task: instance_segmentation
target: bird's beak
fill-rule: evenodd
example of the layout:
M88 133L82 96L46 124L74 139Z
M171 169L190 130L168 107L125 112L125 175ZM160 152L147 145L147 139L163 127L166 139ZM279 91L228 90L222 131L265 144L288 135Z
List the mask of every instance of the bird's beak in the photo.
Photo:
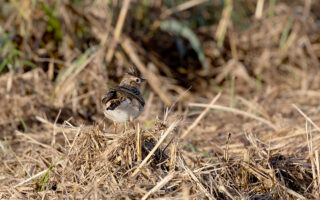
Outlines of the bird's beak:
M141 77L141 82L143 82L147 80L148 79L142 78Z

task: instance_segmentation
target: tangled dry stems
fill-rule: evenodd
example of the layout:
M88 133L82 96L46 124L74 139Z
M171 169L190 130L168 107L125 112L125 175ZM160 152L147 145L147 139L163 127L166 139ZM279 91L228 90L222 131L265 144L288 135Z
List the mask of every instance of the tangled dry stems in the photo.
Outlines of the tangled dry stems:
M0 77L0 141L0 199L60 199L64 198L83 199L117 198L130 199L205 199L314 199L319 197L320 174L319 159L319 100L320 73L319 69L319 28L312 14L305 16L302 5L292 10L287 4L279 3L275 8L273 17L263 16L262 20L254 21L250 29L228 33L226 40L230 47L218 48L212 32L216 27L203 27L198 31L205 53L213 72L207 81L193 60L176 64L178 70L172 72L170 66L174 52L170 55L153 41L173 43L169 36L163 33L154 34L146 41L135 42L130 37L139 37L126 30L120 35L127 40L119 41L125 52L115 49L113 61L106 71L103 61L111 40L105 40L107 30L113 31L107 14L98 1L82 12L65 4L61 5L62 21L75 23L81 16L92 30L91 37L101 42L79 68L74 68L73 59L82 55L65 44L59 51L64 61L39 58L35 60L57 67L57 63L72 73L59 84L53 83L54 71L44 70L40 67L21 74L6 73ZM149 94L145 112L138 120L140 128L129 128L114 135L110 122L104 122L101 111L100 98L106 90L100 87L115 80L122 75L131 62L151 77L156 75L159 79L152 83L152 90L141 88ZM210 108L221 111L209 111L196 121L208 104L216 92L213 86L219 83L224 90L219 100ZM177 100L177 109L172 109L165 121L146 126L164 111L163 102L169 104ZM189 80L193 85L192 95L186 95L180 81ZM281 40L286 25L292 19L292 24L286 40ZM163 139L163 135L178 118L183 120ZM236 86L230 92L231 84L226 77L235 77ZM70 26L65 35L72 35L76 27ZM45 35L45 29L39 26L37 35ZM188 137L180 139L187 130ZM26 49L31 49L30 44L26 43ZM187 67L180 70L180 65ZM162 96L162 103L157 96ZM58 84L60 91L55 90ZM140 133L141 140L137 139Z
M6 186L1 188L2 198L6 198L10 196L17 197L38 198L46 196L48 198L117 198L142 199L151 198L192 198L201 199L206 197L210 199L269 198L279 198L283 197L305 199L315 198L318 194L318 183L316 171L319 167L318 151L313 151L312 143L316 143L319 138L312 138L312 133L317 131L307 126L308 130L300 130L302 135L308 134L305 144L301 146L304 151L294 155L285 149L289 147L297 149L303 138L297 139L297 131L290 130L286 140L277 141L273 137L268 143L261 140L251 133L246 133L241 146L231 146L230 141L231 134L226 138L226 145L209 152L191 152L182 146L184 142L179 139L179 129L183 128L182 123L174 128L178 124L174 123L171 128L163 122L156 123L152 128L146 129L123 128L121 133L115 134L97 126L74 127L70 124L64 126L50 123L44 119L38 118L41 123L45 123L56 130L57 141L65 139L65 146L57 145L53 147L40 142L31 135L17 132L17 136L27 150L10 161L9 157L13 155L8 143L1 142L4 163L3 170L16 174L16 176L7 175L2 182ZM145 159L160 140L163 141L146 163L140 168L141 160ZM141 134L141 159L138 158L139 147L137 146L138 134ZM161 139L168 128L170 131L169 136L174 139ZM302 157L307 154L312 157ZM141 170L136 173L137 167ZM33 149L26 148L31 145ZM64 131L67 136L62 136Z

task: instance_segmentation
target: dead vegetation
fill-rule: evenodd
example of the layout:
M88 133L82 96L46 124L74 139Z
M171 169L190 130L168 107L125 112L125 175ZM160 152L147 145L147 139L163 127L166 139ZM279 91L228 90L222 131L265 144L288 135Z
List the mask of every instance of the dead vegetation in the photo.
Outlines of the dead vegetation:
M0 195L0 199L318 199L320 192L320 163L319 159L320 133L319 99L320 95L320 48L319 3L311 1L235 1L227 0L224 5L204 0L184 1L171 6L159 1L150 1L148 5L132 0L116 1L106 4L102 1L62 2L48 1L5 2L0 13L0 74ZM100 101L108 86L115 85L130 65L135 65L149 81L142 89L146 102L145 112L136 120L135 127L120 125L118 133L114 135L112 123L104 119ZM215 10L220 14L216 16L208 14Z

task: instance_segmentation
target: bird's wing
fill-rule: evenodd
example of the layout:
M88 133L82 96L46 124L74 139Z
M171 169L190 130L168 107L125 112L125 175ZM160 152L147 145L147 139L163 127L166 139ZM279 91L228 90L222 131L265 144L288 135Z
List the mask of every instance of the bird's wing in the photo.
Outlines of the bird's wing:
M133 98L139 101L143 107L145 104L145 102L141 95L140 91L136 88L130 88L130 89L125 87L119 86L115 88L116 91L130 98L131 99Z
M111 89L107 92L106 96L103 97L101 101L104 105L105 104L109 102L111 100L117 97L116 90L112 89Z
M121 103L121 102L125 101L125 97L115 89L113 88L111 89L110 89L106 95L102 100L102 103L105 104L106 108L104 109L109 110L113 110L117 108Z

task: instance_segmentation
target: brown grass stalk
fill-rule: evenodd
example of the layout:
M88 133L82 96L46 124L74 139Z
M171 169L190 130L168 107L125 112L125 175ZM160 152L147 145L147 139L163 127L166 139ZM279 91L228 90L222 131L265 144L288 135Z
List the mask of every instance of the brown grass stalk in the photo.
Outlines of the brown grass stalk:
M191 8L203 3L207 2L209 0L190 0L186 2L184 2L180 4L175 7L165 10L160 16L161 19L163 19L175 13L183 11Z
M132 174L131 177L134 177L148 161L158 148L164 141L167 136L172 132L177 125L178 123L178 121L174 121L176 122L173 122L170 126L161 137L157 143L149 153L139 165Z
M210 109L210 105L211 106L218 100L221 95L221 91L220 93L218 93L215 97L210 103L210 104L207 105L205 109L198 117L188 128L182 135L181 137L182 139L186 137L191 131L192 129L196 127L199 122L200 122Z
M273 129L275 130L277 129L275 125L271 122L263 118L253 115L253 114L242 111L235 108L231 108L219 105L212 105L197 103L189 103L188 105L192 107L206 107L204 108L210 107L212 109L220 110L233 113L236 114L243 115L243 116L251 118L261 122L267 125Z
M175 177L176 173L172 171L173 172L170 172L167 176L157 183L157 185L153 187L150 191L147 191L149 192L145 194L141 199L144 200L148 199L149 196L154 193L160 189L166 184L173 178Z
M108 62L109 64L112 59L114 54L114 52L116 47L120 38L120 37L125 20L125 18L126 18L130 3L131 0L124 0L124 2L120 12L118 20L116 26L114 30L114 36L113 41L111 45L108 50L106 57L107 64Z
M187 167L185 163L182 159L180 155L178 158L179 158L179 165L184 169L191 179L195 182L198 187L208 198L208 199L212 200L216 200L216 198L212 196L202 184L192 171Z

